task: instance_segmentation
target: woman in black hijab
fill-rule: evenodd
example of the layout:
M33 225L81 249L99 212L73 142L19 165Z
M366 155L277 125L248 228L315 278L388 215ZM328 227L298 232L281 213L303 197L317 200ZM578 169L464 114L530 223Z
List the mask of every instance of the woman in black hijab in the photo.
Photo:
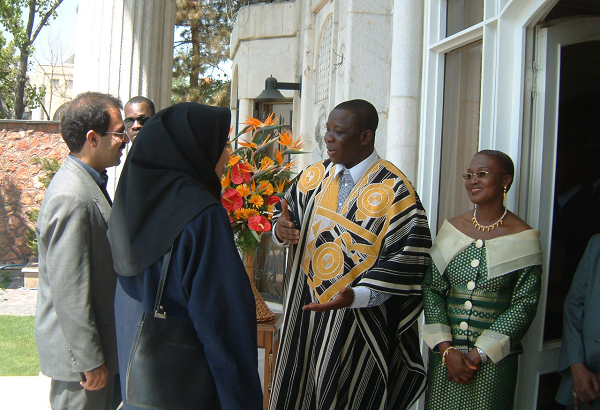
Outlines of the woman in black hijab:
M125 162L113 204L109 233L115 267L119 275L115 304L118 348L122 390L125 397L125 377L132 344L142 314L153 310L163 256L174 243L164 308L173 316L192 320L196 329L215 380L222 409L262 409L262 395L258 373L255 304L249 281L236 248L229 220L220 200L220 179L227 154L225 149L230 122L230 111L225 108L212 107L194 103L181 103L158 112L145 124ZM124 400L125 409L136 409Z

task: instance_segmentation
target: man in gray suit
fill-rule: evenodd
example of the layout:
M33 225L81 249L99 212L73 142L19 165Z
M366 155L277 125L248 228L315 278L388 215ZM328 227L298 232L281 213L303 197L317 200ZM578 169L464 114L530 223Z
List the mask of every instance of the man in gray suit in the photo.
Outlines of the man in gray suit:
M572 281L570 289L564 304L563 331L562 345L558 371L563 377L556 398L559 403L566 405L568 409L600 409L600 257L600 234L596 234L591 238L578 266Z
M129 141L120 112L122 106L120 100L108 94L89 92L77 96L69 105L61 121L61 134L71 152L50 183L41 206L36 228L39 253L39 287L35 323L35 332L41 371L51 378L50 401L53 410L109 410L112 406L114 379L117 369L116 339L113 304L117 275L114 270L107 230L112 203L106 191L106 168L120 164L123 149Z

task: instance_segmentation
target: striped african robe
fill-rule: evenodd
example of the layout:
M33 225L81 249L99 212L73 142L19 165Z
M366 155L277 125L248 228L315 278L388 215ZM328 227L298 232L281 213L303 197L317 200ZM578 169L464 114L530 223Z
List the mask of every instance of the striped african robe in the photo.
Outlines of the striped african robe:
M301 231L300 242L292 249L293 265L285 280L284 299L284 320L269 409L404 409L410 406L424 390L426 382L425 371L420 353L416 320L422 309L421 283L429 260L427 249L432 245L425 212L413 187L403 174L390 161L378 160L356 184L342 208L337 214L338 178L334 177L335 165L327 160L313 165L302 172L285 197L289 205L290 217ZM312 302L324 303L335 297L341 287L359 285L392 295L380 306L356 309L347 308L326 312L303 311L302 306ZM277 220L281 209L279 205L273 218Z

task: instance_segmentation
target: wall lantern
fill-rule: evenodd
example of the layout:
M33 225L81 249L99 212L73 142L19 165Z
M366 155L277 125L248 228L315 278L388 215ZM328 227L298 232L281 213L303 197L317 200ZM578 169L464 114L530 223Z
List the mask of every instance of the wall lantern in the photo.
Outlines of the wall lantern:
M263 90L259 96L254 99L255 102L263 103L267 103L284 102L289 100L279 91L279 89L288 90L297 90L300 95L301 89L301 80L297 83L289 83L279 82L272 75L265 80L265 90Z

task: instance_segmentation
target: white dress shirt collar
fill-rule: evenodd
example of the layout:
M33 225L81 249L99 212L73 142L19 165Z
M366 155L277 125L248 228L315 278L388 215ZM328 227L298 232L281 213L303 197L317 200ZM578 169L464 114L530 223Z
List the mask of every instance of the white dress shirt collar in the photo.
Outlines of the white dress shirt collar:
M380 158L375 149L374 149L372 154L368 157L358 164L349 169L353 182L356 184L375 163ZM337 175L347 169L344 164L337 164L334 172L334 176L337 177Z

